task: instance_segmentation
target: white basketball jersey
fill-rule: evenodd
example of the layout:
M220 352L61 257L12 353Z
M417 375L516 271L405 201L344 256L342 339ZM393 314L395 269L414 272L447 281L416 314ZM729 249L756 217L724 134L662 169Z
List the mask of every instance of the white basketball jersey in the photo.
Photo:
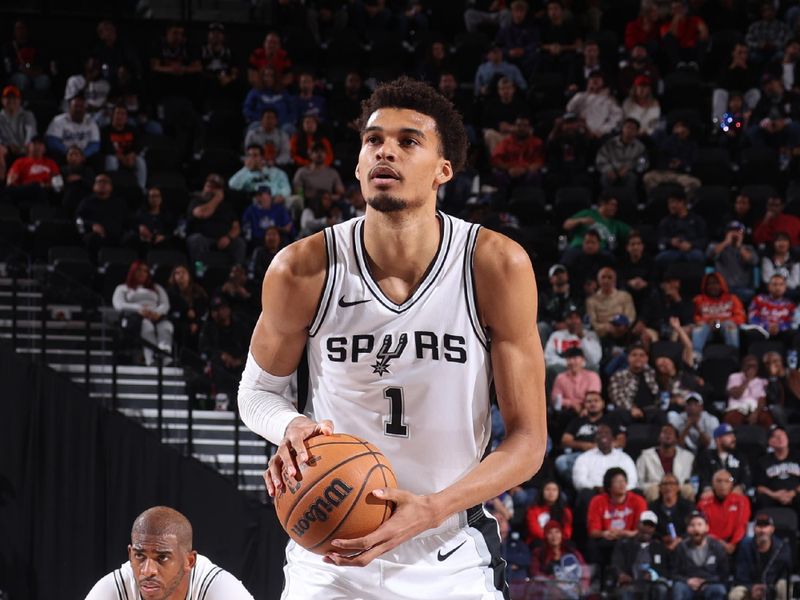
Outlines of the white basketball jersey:
M332 419L336 431L356 435L376 444L390 460L401 488L419 494L430 494L451 485L473 468L481 459L490 440L490 400L491 368L487 337L481 327L476 308L472 264L479 227L440 213L441 239L437 253L420 284L403 304L396 304L385 295L371 276L363 240L364 218L354 219L324 230L328 260L327 276L319 307L309 331L307 347L308 375L306 414L316 420Z

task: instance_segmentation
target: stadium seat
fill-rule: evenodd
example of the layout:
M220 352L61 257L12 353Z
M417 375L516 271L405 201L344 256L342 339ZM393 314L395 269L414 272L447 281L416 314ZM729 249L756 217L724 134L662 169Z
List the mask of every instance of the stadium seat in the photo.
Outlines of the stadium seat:
M198 276L198 280L210 295L218 288L223 285L228 278L232 262L228 254L220 252L210 252L206 257L204 263L205 269L202 277Z
M556 193L553 209L555 226L561 227L564 221L570 217L578 211L590 208L592 203L592 192L588 188L580 187L565 187L559 189Z
M131 171L124 169L120 169L109 173L113 184L114 195L123 199L128 207L129 212L134 212L141 208L144 196L142 191L138 184L135 174Z
M667 200L670 195L674 193L683 193L683 188L675 184L668 183L658 185L650 190L642 217L644 222L651 224L655 226L668 214L667 204Z
M164 170L172 170L180 168L181 162L181 155L176 150L174 142L171 138L163 135L142 135L142 145L145 149L144 156L149 172Z
M98 271L102 278L102 289L103 297L109 302L114 290L117 285L124 282L131 265L138 258L136 251L130 248L121 248L108 247L99 249L98 256Z
M48 253L48 249L55 245L62 245L67 246L80 244L81 240L75 224L72 220L55 218L57 219L43 219L32 223L30 227L32 232L32 252L35 258L44 259Z
M785 353L786 349L783 343L779 341L769 340L764 340L762 341L755 341L748 346L746 352L754 355L761 361L762 357L769 352L777 352L783 357Z
M740 194L748 196L751 200L754 214L759 215L763 214L768 198L779 195L772 185L764 184L744 185L740 190ZM787 199L789 195L787 191Z
M185 176L181 171L176 170L174 171L162 171L152 172L148 174L148 186L158 187L162 194L163 203L166 210L175 214L183 214L188 206L189 198L189 192Z
M661 340L652 344L650 348L650 353L651 361L654 362L656 358L664 356L670 358L679 370L680 370L682 363L683 346L678 342L674 342L666 340Z
M752 147L747 148L742 151L740 172L739 173L740 185L763 184L774 184L781 180L781 174L778 167L778 154L773 148L762 148Z
M631 225L635 224L638 219L638 197L635 191L625 187L609 187L604 190L603 195L616 198L618 202L618 211L615 218L623 222Z
M147 262L151 269L153 280L164 286L173 268L179 265L188 266L189 262L185 252L174 250L150 250L147 255Z
M695 160L692 166L692 174L702 182L704 186L724 186L729 188L733 181L733 174L731 170L729 154L727 150L720 148L701 148L698 152Z
M23 245L26 232L26 228L20 217L19 210L14 206L6 204L0 204L0 259L4 259L12 252Z
M737 450L750 459L750 463L754 466L758 458L766 452L768 437L767 432L763 427L756 425L749 425L740 425L735 428Z
M91 287L94 281L96 270L90 261L88 253L83 246L55 246L48 249L48 269L50 273L50 283L55 286L69 286L77 283L83 286Z
M689 109L698 110L704 106L704 98L707 97L703 94L701 77L696 71L682 70L668 74L664 78L664 93L662 105L662 112L665 110L670 111L676 109Z
M458 58L455 62L456 76L459 81L473 81L475 74L475 65L482 63L485 59L485 55L489 47L489 39L483 33L477 32L471 33L467 32L456 35L453 51L453 55Z
M660 427L658 425L650 424L633 423L627 427L626 437L625 452L631 456L635 461L643 449L657 445Z
M693 203L692 210L704 219L708 227L709 236L713 239L721 239L724 235L724 230L726 225L723 221L723 216L730 213L732 206L730 189L723 185L703 185L694 192Z
M202 181L210 173L217 173L227 180L237 171L242 168L242 161L238 152L225 148L206 148L195 165L202 176Z
M541 188L534 186L518 186L513 191L508 205L509 211L519 219L522 225L528 226L533 225L540 224L546 219L545 200L545 196Z
M739 370L738 349L728 346L715 344L711 344L705 347L703 358L699 370L699 374L704 380L709 390L713 402L727 402L727 394L726 390L728 378L731 374ZM722 351L720 347L727 349Z

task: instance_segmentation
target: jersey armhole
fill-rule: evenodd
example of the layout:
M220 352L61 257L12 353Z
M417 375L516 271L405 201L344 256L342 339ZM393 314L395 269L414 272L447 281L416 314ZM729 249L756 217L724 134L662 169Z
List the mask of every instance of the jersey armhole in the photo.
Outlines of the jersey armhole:
M474 258L479 230L481 229L481 225L472 225L468 234L466 246L464 254L464 266L463 270L465 297L470 322L472 327L482 346L488 351L489 347L489 340L480 322L474 274Z
M336 236L333 228L330 227L323 230L327 260L326 269L325 280L316 311L313 319L308 329L308 337L314 337L319 330L329 310L335 284L337 267L336 252Z

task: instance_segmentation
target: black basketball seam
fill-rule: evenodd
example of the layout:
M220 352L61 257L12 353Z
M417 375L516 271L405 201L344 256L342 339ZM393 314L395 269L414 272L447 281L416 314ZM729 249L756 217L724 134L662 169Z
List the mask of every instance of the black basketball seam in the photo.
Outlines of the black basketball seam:
M307 548L307 550L311 551L328 541L341 527L346 522L349 515L354 509L360 498L363 494L365 488L371 476L375 469L380 469L381 473L384 478L383 470L389 467L376 461L376 466L371 467L363 481L358 493L353 502L334 529L330 531L328 535L314 545Z
M385 522L387 518L387 512L389 508L390 504L387 500L384 507L384 512L381 519L381 525ZM384 487L388 487L388 482L386 478L385 472L381 468L381 473L384 483ZM376 464L381 465L383 464L375 458ZM367 442L363 442L366 448L368 448ZM385 457L381 452L381 456ZM373 452L373 457L375 456Z

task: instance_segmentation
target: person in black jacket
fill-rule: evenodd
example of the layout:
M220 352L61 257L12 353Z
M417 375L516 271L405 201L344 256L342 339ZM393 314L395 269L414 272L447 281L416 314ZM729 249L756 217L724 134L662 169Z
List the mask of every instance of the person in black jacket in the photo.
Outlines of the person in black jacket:
M787 582L791 574L792 564L790 544L786 540L774 537L775 529L773 518L767 514L758 514L755 520L755 536L743 539L738 549L734 579L735 583L728 600L744 600L749 598L755 600L787 600Z
M708 535L709 526L704 513L695 510L687 520L687 538L679 544L674 553L672 564L673 579L672 596L673 600L691 600L695 599L712 600L725 600L727 593L727 581L729 573L729 565L727 553L722 543Z
M664 600L667 596L668 588L664 580L670 577L668 551L655 534L658 521L657 515L649 510L641 513L639 518L638 533L635 537L619 540L615 546L612 558L612 566L617 575L616 586L616 595L626 600L631 600L635 597L653 600Z
M700 497L712 494L711 485L712 476L717 471L723 469L729 471L734 479L736 490L744 494L752 482L751 471L748 460L736 452L736 439L733 427L727 423L723 423L716 428L713 435L716 444L716 448L698 452L694 465L695 474L699 477L699 491Z
M110 176L105 173L100 173L95 178L92 189L93 193L82 200L76 211L76 216L82 224L84 242L91 257L96 260L97 254L100 248L106 246L119 246L123 232L126 208L123 202L113 194L113 186Z
M694 504L680 495L680 483L674 474L668 473L663 476L659 484L659 498L649 504L649 509L657 516L656 527L656 534L668 551L672 552L683 540L686 534L686 519L694 510Z

